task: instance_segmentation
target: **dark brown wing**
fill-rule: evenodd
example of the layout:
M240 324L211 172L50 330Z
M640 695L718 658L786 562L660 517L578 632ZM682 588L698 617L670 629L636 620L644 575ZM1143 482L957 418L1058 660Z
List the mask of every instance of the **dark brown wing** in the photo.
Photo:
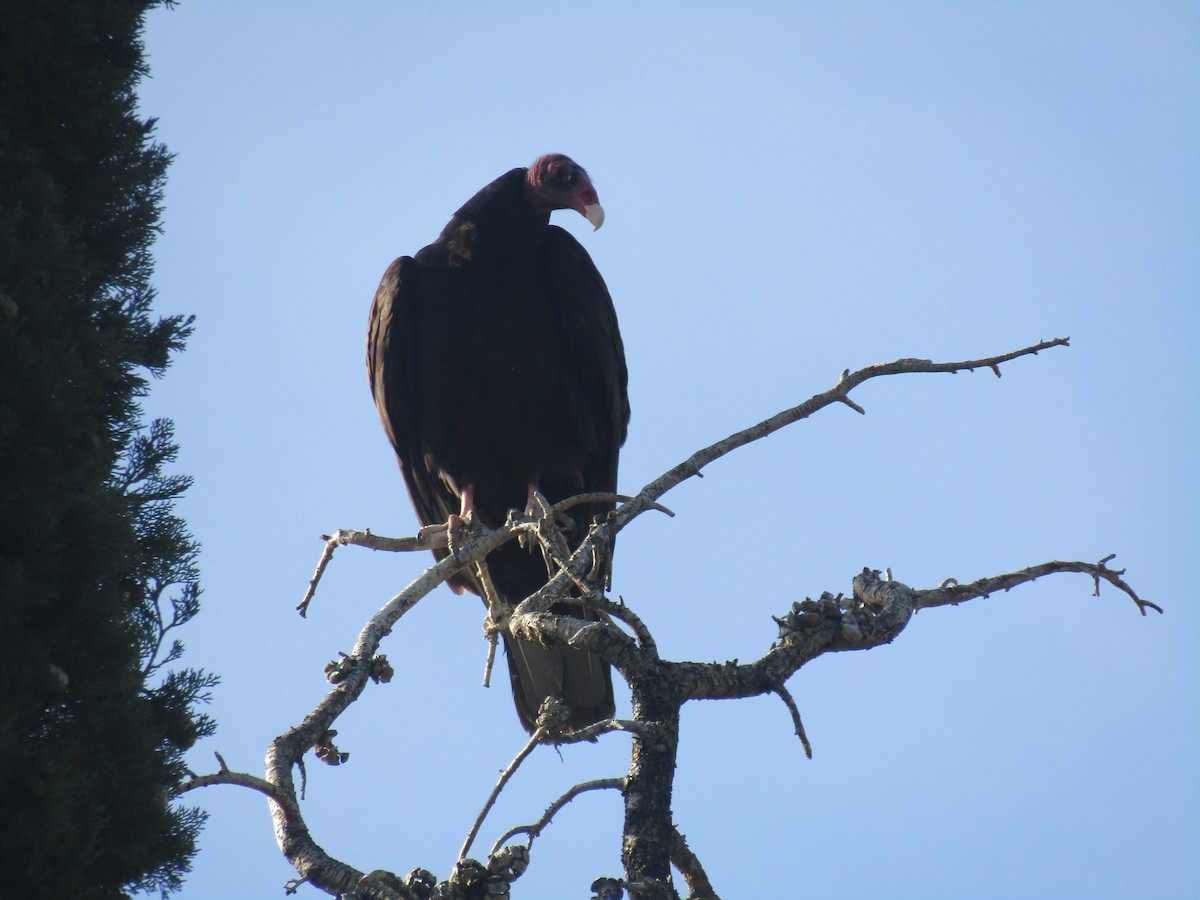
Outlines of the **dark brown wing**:
M630 414L627 392L627 368L615 310L605 282L584 248L567 231L552 225L547 228L540 256L559 299L562 332L561 343L566 352L565 378L570 408L583 456L578 462L583 478L582 491L616 492L619 450L625 441ZM592 517L610 510L613 504L592 504L575 508L574 518L584 533ZM546 486L545 495L557 501L575 492L569 491L555 495L554 486Z
M551 503L584 492L616 492L619 449L625 440L630 413L627 392L627 370L616 315L607 287L587 252L567 231L552 225L548 226L539 248L539 262L548 276L561 329L552 352L558 354L560 375L567 398L566 420L556 426L575 433L571 442L579 456L556 478L543 478L540 488ZM545 647L524 641L506 640L514 700L523 725L532 732L541 698L550 694L564 697L572 709L571 728L581 728L613 715L615 709L610 668L590 653L569 647ZM577 526L569 541L573 548L584 538L592 518L613 508L611 503L574 506L570 513ZM559 604L553 611L590 620L597 619L595 612L573 604ZM517 597L540 587L537 582L517 586ZM510 556L510 564L521 560Z
M423 427L419 400L420 342L416 327L420 304L426 301L418 285L417 265L411 257L399 257L386 270L372 303L369 320L367 348L367 369L372 392L382 424L396 453L414 509L422 525L444 522L459 509L460 499L441 478L426 465L427 448L421 442ZM451 585L460 593L464 586L458 583Z

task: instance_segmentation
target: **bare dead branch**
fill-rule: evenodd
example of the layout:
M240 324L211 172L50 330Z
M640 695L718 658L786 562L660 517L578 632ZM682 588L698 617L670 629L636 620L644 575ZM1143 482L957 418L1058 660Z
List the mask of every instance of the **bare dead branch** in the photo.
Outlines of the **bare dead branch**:
M372 534L369 530L361 531L350 529L339 529L332 535L321 535L326 544L304 596L296 608L302 617L306 616L308 607L314 595L320 580L337 547L348 544L392 552L406 552L420 550L430 550L446 546L444 530L440 533L435 529L424 529L415 537L390 538Z
M547 731L544 727L538 727L522 749L502 773L467 836L458 856L459 861L465 859L485 819L504 787L515 773L520 764L529 756L546 735Z
M631 500L622 504L601 525L594 527L567 564L540 590L516 606L513 625L528 632L519 636L535 640L543 639L532 634L524 617L533 613L543 613L564 597L570 584L584 582L597 545L610 544L613 538L628 522L645 511L664 493L688 478L700 474L703 467L744 445L763 438L834 403L844 401L849 391L871 378L897 374L924 373L956 373L986 367L998 373L1000 364L1058 346L1069 346L1069 338L1058 338L997 356L947 363L935 363L930 360L906 359L865 367L854 372L844 371L835 387L804 402L700 450L647 485ZM616 666L617 660L589 647ZM852 620L848 620L847 629L852 632L854 627Z
M615 625L604 621L585 622L571 616L546 612L522 612L527 606L546 596L544 589L517 606L509 623L510 634L519 639L535 641L548 645L555 644L569 645L585 649L618 668L627 678L630 672L645 671L653 662L646 653L641 652L635 640ZM558 602L558 598L551 594L552 602Z
M937 588L917 592L916 609L922 609L948 605L956 605L971 599L988 596L993 592L1001 590L1006 591L1018 585L1030 582L1049 574L1061 572L1076 572L1092 576L1095 586L1092 596L1099 596L1099 584L1102 579L1118 588L1132 599L1144 617L1149 608L1162 613L1161 607L1140 597L1121 577L1126 569L1110 570L1107 565L1116 555L1111 554L1095 564L1078 561L1052 561L1018 571L980 579L962 586L950 578Z
M480 530L452 551L451 555L430 567L374 615L362 629L351 652L339 666L339 680L304 720L271 742L266 755L266 779L287 802L269 801L279 847L303 879L333 894L355 893L370 898L409 898L415 896L406 888L401 891L378 879L364 883L364 873L329 856L312 838L295 799L297 793L292 771L301 761L304 753L322 743L337 717L354 701L379 670L374 660L381 641L405 612L454 573L480 560L502 543L515 537L515 529L503 527L493 530Z
M448 545L444 526L429 526L421 528L416 536L390 537L374 534L370 530L340 529L325 539L341 545L352 545L383 552L417 552L443 548Z
M792 716L795 732L801 743L807 759L812 759L812 748L804 729L799 711L794 699L783 685L777 685L771 690L782 699Z
M1104 565L1111 557L1096 563L1054 561L962 585L950 581L935 589L916 590L900 582L881 578L879 571L866 569L853 579L853 596L848 600L826 593L819 601L807 600L794 604L791 612L775 619L780 627L780 640L758 661L741 665L736 660L724 663L661 662L656 677L673 680L685 699L733 699L773 692L807 662L823 653L866 649L893 641L909 622L916 609L957 604L1059 572L1080 572L1112 583L1134 599L1144 616L1146 609L1162 609L1138 596L1120 577L1124 570L1110 570ZM587 649L597 652L590 643Z
M712 886L699 860L687 844L685 836L675 827L670 853L672 865L682 874L689 889L688 900L720 900Z
M499 639L499 631L493 631L485 636L488 644L488 651L485 662L485 670L482 682L482 687L490 687L490 680L494 665Z
M889 363L872 365L853 372L845 371L835 387L746 429L735 433L697 452L646 486L631 500L618 507L613 525L616 532L674 486L695 475L712 462L740 447L769 435L836 402L845 403L861 413L865 411L849 401L847 396L850 391L867 380L886 375L918 373L955 373L988 367L998 375L1000 364L1058 346L1069 346L1069 338L1064 337L1038 343L1019 350L986 358L946 363L935 363L930 360L902 359Z
M320 580L338 544L337 540L325 536L326 543L313 576L310 580L304 596L296 608L302 617L306 617L308 607L314 595Z
M416 538L391 539L345 529L330 536L300 608L304 613L335 548L344 542L390 552L447 548L449 556L435 564L377 612L362 629L352 651L336 664L337 683L303 722L271 742L265 780L227 771L190 780L187 789L218 783L240 783L267 794L281 848L303 879L326 891L366 897L416 897L434 883L432 874L405 883L387 871L364 874L330 857L313 841L300 815L292 774L310 748L341 755L331 743L333 721L357 698L370 680L385 681L386 664L378 654L380 643L404 613L439 584L461 570L475 568L487 585L485 556L510 539L537 540L555 572L544 587L512 608L502 599L489 597L489 629L544 644L564 644L586 649L615 666L632 685L635 718L609 720L565 736L540 717L538 730L501 776L465 840L450 884L465 884L478 876L511 883L529 861L505 842L525 833L530 845L561 807L587 789L618 788L626 797L625 864L629 890L651 896L677 897L668 880L671 864L687 879L691 898L716 898L701 866L670 819L670 785L675 763L680 705L690 699L712 699L777 694L787 706L807 756L812 754L796 704L784 684L808 660L827 652L866 649L892 640L906 627L916 609L959 603L1060 571L1081 572L1114 585L1133 599L1142 613L1160 607L1142 599L1120 577L1125 571L1106 568L1111 556L1095 564L1057 561L963 585L949 579L936 589L919 591L867 569L854 578L851 598L827 595L798 603L778 621L780 637L759 660L748 664L662 661L648 627L632 610L603 596L608 556L615 534L642 511L662 508L657 498L720 457L838 402L864 412L847 394L873 377L907 373L954 373L988 367L999 377L1001 364L1069 343L1064 337L994 357L946 363L907 358L843 373L835 387L701 450L645 486L634 498L587 493L552 505L536 494L526 512L514 511L504 525L494 530L453 517L447 524L423 529ZM582 783L556 800L537 823L509 830L493 846L487 867L465 858L502 789L538 743L565 744L593 740L617 729L633 733L634 755L628 778ZM576 504L620 502L607 517L599 517L572 553L558 524L559 516ZM602 615L596 623L548 611L557 602L587 605ZM629 627L633 637L611 622L614 618ZM661 780L666 793L656 795Z
M264 779L250 774L224 769L216 773L194 776L179 784L176 790L179 795L189 791L214 785L236 785L253 789L278 802L282 802L286 799L275 787Z
M555 815L568 803L580 794L590 791L608 789L624 790L626 782L625 778L609 778L593 780L575 785L552 803L536 823L511 828L499 837L489 852L489 857L494 855L510 840L518 834L528 834L527 846L531 847L533 842L550 823Z
M653 727L632 719L623 719L613 718L597 722L590 726L568 733L556 734L550 742L557 746L561 745L588 742L595 743L600 735L613 732L627 732L635 734L646 740L653 740L655 735Z
M622 503L631 500L633 496L617 493L595 492L576 495L565 499L554 504L554 509L558 512L563 512L578 505L589 503L602 503L607 502ZM652 503L648 508L665 514L669 517L674 517L675 513L670 509L660 504Z
M623 597L615 602L602 595L594 595L586 599L588 604L599 611L604 613L625 623L631 628L643 652L653 659L658 659L658 651L656 642L651 633L642 620L625 603Z
M481 559L475 565L477 579L484 594L484 600L488 611L485 617L484 630L489 647L486 659L483 686L490 687L490 680L500 633L505 629L509 611L508 605L502 601L492 582L485 558Z

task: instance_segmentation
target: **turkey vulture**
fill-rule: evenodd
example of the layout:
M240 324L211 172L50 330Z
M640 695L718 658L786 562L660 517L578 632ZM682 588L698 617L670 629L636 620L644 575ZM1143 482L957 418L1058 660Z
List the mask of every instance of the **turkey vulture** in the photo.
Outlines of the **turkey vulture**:
M386 270L371 307L367 347L368 375L379 415L398 458L413 506L423 525L438 524L471 512L491 528L503 524L511 508L525 508L536 488L552 503L583 492L615 492L619 449L625 440L629 415L626 364L614 308L605 283L586 251L567 231L548 223L552 210L575 209L598 229L604 218L596 192L585 170L565 155L551 154L504 174L478 192L457 211L436 240L412 257L399 257ZM585 650L520 641L505 635L514 702L522 725L532 733L540 705L546 697L563 698L571 709L569 728L578 729L614 714L610 667ZM495 588L514 605L546 584L546 560L511 541L488 556L488 568ZM585 537L592 518L613 508L611 502L572 507L571 549ZM483 593L474 574L463 571L449 581L455 592ZM597 617L580 603L562 603L553 610L588 620Z

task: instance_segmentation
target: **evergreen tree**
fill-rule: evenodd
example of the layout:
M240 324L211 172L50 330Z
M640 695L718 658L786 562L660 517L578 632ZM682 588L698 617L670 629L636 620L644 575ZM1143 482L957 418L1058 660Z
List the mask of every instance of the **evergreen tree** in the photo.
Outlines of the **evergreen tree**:
M147 391L147 374L160 375L191 332L191 318L152 319L151 256L169 155L137 113L135 86L145 71L140 40L143 18L155 0L0 0L0 895L5 897L110 898L138 890L171 891L188 869L203 813L170 805L173 788L184 775L183 752L214 726L196 707L215 680L202 672L174 667L182 648L173 635L198 609L197 546L171 507L190 479L165 473L176 452L169 421L144 422L137 400Z

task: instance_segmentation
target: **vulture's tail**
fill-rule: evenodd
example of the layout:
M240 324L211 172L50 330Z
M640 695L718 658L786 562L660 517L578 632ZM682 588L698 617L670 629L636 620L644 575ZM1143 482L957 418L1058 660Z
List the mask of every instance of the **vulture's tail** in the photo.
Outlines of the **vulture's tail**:
M515 706L522 725L530 734L535 730L538 713L543 701L549 697L563 699L570 708L569 730L578 730L614 715L615 707L610 666L588 651L560 645L549 647L505 635L505 645ZM598 619L595 612L573 604L559 604L551 609L555 613L576 616L593 621Z

